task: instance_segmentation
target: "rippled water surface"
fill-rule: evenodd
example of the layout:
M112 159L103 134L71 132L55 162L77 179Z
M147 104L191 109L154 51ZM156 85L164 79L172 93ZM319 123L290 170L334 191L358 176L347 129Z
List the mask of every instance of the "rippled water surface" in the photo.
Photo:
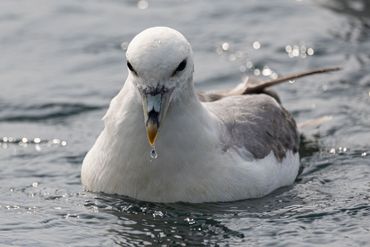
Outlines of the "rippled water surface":
M120 1L116 0L98 1L1 0L0 5L0 230L0 246L136 246L146 244L175 246L224 245L287 246L370 246L370 3L364 0L347 1L343 0L303 1L284 0L272 1ZM302 79L276 87L284 104L300 122L325 116L328 121L317 127L304 127L301 153L304 172L294 185L279 190L264 198L237 202L192 205L183 203L171 204L146 203L123 197L84 192L80 182L80 167L84 156L103 127L101 119L111 99L121 88L127 74L121 43L125 46L136 33L152 25L164 25L174 27L184 33L193 45L196 66L195 77L198 89L205 90L232 87L249 74L264 78L326 66L342 66L342 71Z

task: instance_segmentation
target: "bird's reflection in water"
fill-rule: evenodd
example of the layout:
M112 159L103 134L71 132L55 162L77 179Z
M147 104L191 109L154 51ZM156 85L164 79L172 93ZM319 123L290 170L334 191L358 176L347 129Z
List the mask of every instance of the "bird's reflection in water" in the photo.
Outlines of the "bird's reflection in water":
M295 190L291 190L293 186L282 188L263 198L238 201L237 202L192 204L190 203L171 203L167 204L146 202L140 201L123 196L102 194L96 194L95 201L89 204L88 207L94 206L98 209L99 213L108 214L116 218L115 224L111 224L107 232L107 238L109 238L119 245L125 246L129 245L158 244L164 244L172 246L193 245L201 243L208 245L213 245L219 243L228 239L235 243L245 242L246 239L242 231L235 230L241 227L235 225L235 218L248 218L242 229L252 228L263 218L270 223L274 221L279 221L284 217L294 216L295 208L299 209L300 202Z

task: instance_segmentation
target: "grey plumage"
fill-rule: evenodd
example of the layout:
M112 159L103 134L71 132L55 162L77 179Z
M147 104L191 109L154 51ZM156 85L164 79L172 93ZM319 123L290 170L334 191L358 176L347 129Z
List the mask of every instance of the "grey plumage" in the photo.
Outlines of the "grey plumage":
M282 105L277 93L269 88L270 87L286 81L291 80L310 75L336 71L341 68L336 67L331 68L323 68L285 76L272 80L262 82L254 78L247 80L241 88L234 90L211 93L198 93L199 100L206 103L209 109L220 119L225 123L227 133L223 137L224 150L233 149L240 153L245 158L253 158L262 159L272 151L277 159L280 161L285 157L287 151L291 150L294 153L298 152L299 146L299 135L296 123L292 116Z
M206 103L209 109L225 124L227 133L225 133L223 140L224 150L233 149L239 152L245 149L255 158L260 159L265 157L272 151L278 160L282 160L285 156L287 151L290 150L296 153L299 147L299 136L295 121L288 111L281 106L275 99L268 95L264 94L258 94L254 95L249 95L225 97L217 101ZM244 157L249 154L243 151Z

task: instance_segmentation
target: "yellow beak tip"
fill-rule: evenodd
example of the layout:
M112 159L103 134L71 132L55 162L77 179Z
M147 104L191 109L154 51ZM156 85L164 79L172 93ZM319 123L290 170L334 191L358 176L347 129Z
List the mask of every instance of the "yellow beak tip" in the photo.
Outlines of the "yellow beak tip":
M157 134L157 128L153 126L154 127L148 127L147 130L147 135L149 143L149 144L153 146L155 142Z

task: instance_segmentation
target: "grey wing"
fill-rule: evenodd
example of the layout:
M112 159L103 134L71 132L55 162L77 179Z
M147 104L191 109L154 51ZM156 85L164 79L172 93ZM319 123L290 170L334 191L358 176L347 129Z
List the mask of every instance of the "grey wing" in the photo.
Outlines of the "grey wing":
M278 160L282 160L285 156L287 151L290 150L294 153L298 152L299 144L299 136L295 121L288 111L281 106L274 98L265 94L235 96L225 97L216 101L205 103L208 109L214 113L222 122L225 126L225 132L222 140L225 146L225 149L234 148L237 150L244 150L255 158L260 159L266 156L272 151Z

